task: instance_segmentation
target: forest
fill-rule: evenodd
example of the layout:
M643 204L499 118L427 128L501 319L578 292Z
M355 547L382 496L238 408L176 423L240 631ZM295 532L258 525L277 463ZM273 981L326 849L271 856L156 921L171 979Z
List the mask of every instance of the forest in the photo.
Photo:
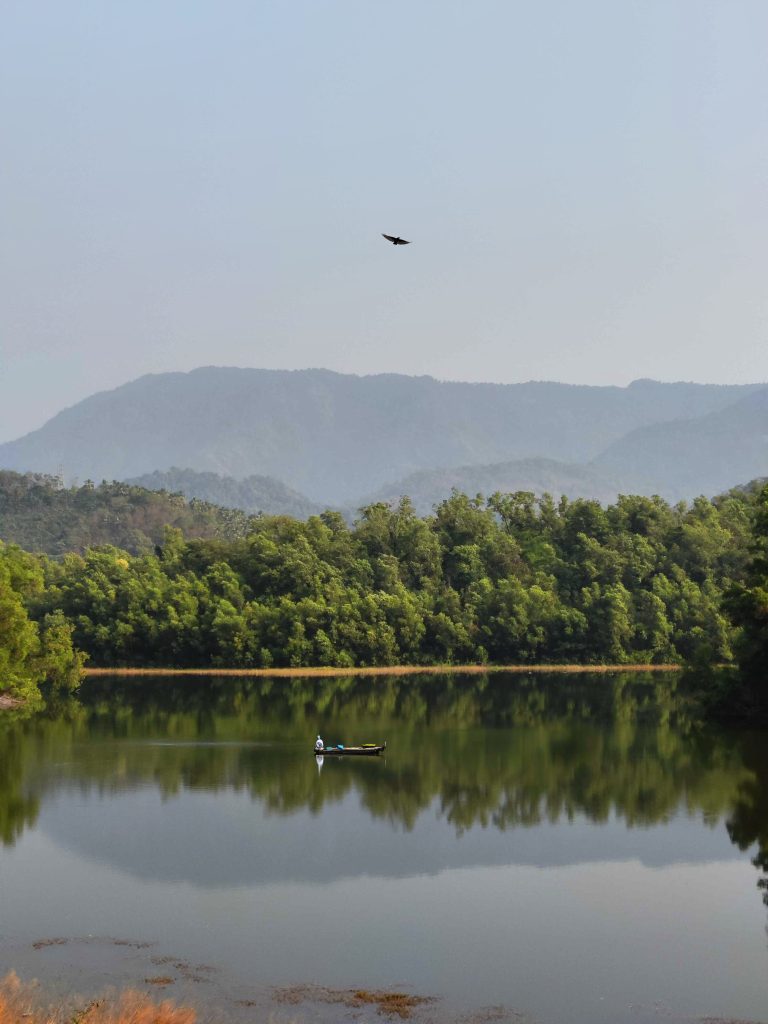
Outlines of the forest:
M28 550L58 556L106 544L112 544L134 554L151 552L167 524L177 527L188 537L217 537L227 539L247 536L253 517L239 507L223 507L195 498L188 500L179 492L157 491L121 481L103 482L97 485L90 481L67 487L56 476L0 470L0 539Z
M766 650L766 537L768 533L768 487L755 485L717 497L672 505L657 497L623 496L605 508L595 501L539 498L528 492L471 498L456 491L427 517L419 517L406 497L394 506L380 503L363 508L352 525L332 510L302 522L285 516L251 516L242 535L195 537L166 525L161 543L138 555L113 545L98 545L55 557L8 544L0 547L0 668L6 692L30 691L47 675L68 686L78 676L84 656L93 667L269 667L485 664L722 664L741 658L758 673Z

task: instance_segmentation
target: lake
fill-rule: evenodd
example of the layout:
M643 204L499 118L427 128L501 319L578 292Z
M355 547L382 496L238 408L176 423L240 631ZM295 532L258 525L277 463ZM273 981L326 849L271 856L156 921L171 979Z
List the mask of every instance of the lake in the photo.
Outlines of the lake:
M350 1009L328 1002L328 989L393 987L439 1000L422 1011L432 1020L520 1020L572 1024L721 1017L763 1021L768 1007L767 913L759 884L768 861L768 732L715 728L698 723L675 674L498 675L308 678L99 678L86 681L76 699L63 699L32 715L6 714L0 721L0 971L12 968L57 992L91 992L108 984L156 984L163 995L199 1006L202 1015L225 1020L375 1019L375 1008ZM385 757L316 760L311 751L317 731L328 743L387 742ZM304 993L289 986L325 986Z

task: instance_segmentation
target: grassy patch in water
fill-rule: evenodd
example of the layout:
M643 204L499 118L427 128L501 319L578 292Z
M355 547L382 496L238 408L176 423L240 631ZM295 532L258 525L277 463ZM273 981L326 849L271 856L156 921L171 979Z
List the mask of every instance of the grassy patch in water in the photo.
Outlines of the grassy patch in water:
M298 985L274 990L274 995L277 1002L295 1005L303 1002L336 1004L355 1009L368 1005L375 1006L378 1013L385 1016L409 1019L417 1008L434 1001L434 997L417 996L395 991L359 989L336 989L312 985Z

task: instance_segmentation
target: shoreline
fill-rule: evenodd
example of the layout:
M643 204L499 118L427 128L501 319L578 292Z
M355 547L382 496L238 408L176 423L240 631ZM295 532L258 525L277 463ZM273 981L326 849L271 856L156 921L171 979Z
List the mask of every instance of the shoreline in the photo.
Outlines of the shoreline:
M549 673L574 674L628 672L658 672L681 671L683 666L679 664L549 665L474 665L401 666L269 668L109 668L90 667L83 670L83 678L110 676L179 676L284 677L330 677L444 674L479 674L504 672L518 674L544 674Z
M24 702L17 698L12 697L9 695L0 693L0 710L11 710L23 706Z

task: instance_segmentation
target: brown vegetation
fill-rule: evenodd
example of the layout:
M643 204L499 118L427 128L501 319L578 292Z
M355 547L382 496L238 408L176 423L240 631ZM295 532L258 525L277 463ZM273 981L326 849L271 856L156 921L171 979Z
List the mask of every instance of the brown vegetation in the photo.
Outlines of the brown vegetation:
M409 1019L416 1008L434 1001L432 997L416 996L400 992L381 990L353 989L335 989L311 985L298 985L275 990L275 1001L293 1005L303 1002L339 1004L349 1008L357 1009L367 1005L375 1006L379 1014L386 1016L394 1016L404 1019Z
M168 1001L157 1003L141 992L129 990L122 993L97 999L79 1007L59 1008L46 1007L42 1005L39 991L34 985L23 984L15 974L11 972L0 984L0 1024L70 1024L195 1024L196 1014L192 1009L176 1006Z
M426 998L398 992L389 992L362 990L357 990L346 1004L356 1007L368 1004L375 1005L380 1014L395 1016L405 1019L409 1018L416 1007L430 1001Z
M538 664L534 665L441 665L423 666L327 667L287 668L212 668L189 669L155 668L85 668L82 673L86 676L188 676L277 677L305 677L396 676L426 674L479 674L503 672L520 674L537 673L574 673L655 672L680 671L681 664L630 664L596 665L562 664L558 665Z

